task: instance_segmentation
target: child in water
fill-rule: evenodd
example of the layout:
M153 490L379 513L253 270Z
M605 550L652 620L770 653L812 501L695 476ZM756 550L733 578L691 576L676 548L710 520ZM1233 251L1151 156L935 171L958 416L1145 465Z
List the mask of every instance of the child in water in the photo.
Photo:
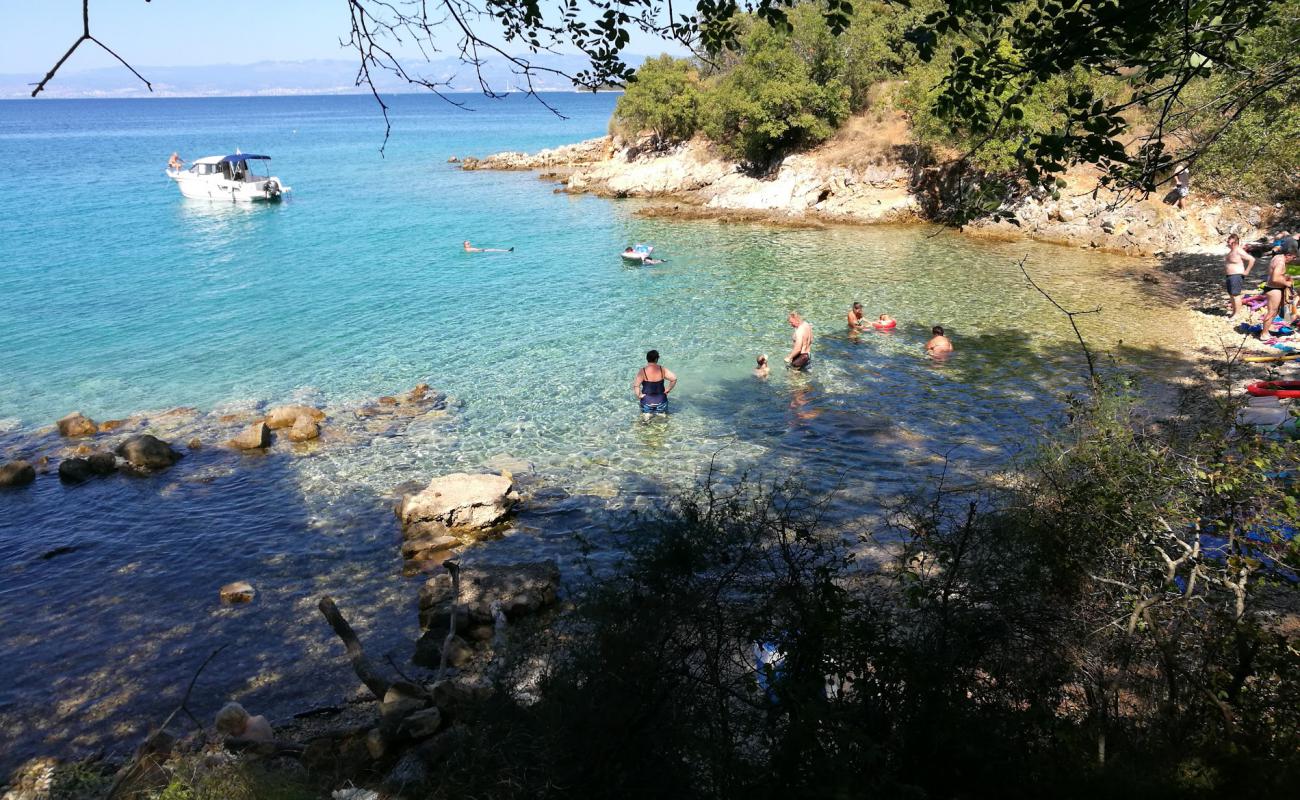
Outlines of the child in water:
M896 320L886 313L882 313L874 323L873 323L876 328L885 329L893 329L896 325Z
M760 354L757 358L757 365L753 372L756 378L765 379L769 376L770 371L766 354Z
M944 327L937 325L932 328L932 337L927 343L925 347L928 354L933 357L940 357L945 356L953 352L953 346L950 340L946 337Z

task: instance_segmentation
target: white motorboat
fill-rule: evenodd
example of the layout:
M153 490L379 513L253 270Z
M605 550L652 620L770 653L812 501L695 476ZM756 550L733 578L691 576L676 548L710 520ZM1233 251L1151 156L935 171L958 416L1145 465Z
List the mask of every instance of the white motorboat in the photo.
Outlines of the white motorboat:
M183 196L195 199L208 199L232 202L279 201L291 188L284 186L278 178L269 174L269 156L237 153L225 156L208 156L195 160L187 170L168 169L166 173L178 186Z

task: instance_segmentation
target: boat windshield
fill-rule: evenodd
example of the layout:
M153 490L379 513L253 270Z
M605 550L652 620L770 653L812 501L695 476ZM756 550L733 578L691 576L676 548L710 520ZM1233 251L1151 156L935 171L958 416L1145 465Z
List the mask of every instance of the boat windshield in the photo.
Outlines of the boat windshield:
M222 164L222 166L231 169L231 179L242 181L265 181L269 176L269 161L263 159L238 162L231 164Z

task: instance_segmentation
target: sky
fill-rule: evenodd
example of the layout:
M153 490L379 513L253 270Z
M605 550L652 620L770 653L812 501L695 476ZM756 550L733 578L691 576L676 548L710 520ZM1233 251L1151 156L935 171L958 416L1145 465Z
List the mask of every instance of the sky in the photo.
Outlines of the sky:
M196 66L355 57L338 43L350 29L347 0L110 0L90 0L90 32L135 66ZM0 73L30 73L40 78L81 34L81 0L0 0L5 25L0 26ZM112 57L88 43L80 48L63 68L70 70L92 69L117 64ZM628 53L654 54L674 50L653 37L634 35ZM454 36L448 31L446 45L454 45Z

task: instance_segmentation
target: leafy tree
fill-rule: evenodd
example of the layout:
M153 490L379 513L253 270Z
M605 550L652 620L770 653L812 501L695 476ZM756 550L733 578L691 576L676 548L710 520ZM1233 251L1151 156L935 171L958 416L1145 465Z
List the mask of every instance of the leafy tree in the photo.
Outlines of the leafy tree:
M689 139L699 126L702 89L699 73L695 66L688 60L674 58L665 54L644 63L617 102L614 113L617 125L631 133L650 129L660 140L679 141Z
M828 60L805 62L791 45L791 37L766 25L758 24L752 26L740 48L739 62L709 89L703 128L708 137L724 145L732 155L758 165L767 164L774 156L790 150L809 146L828 138L849 114L849 89L837 78L827 74Z

